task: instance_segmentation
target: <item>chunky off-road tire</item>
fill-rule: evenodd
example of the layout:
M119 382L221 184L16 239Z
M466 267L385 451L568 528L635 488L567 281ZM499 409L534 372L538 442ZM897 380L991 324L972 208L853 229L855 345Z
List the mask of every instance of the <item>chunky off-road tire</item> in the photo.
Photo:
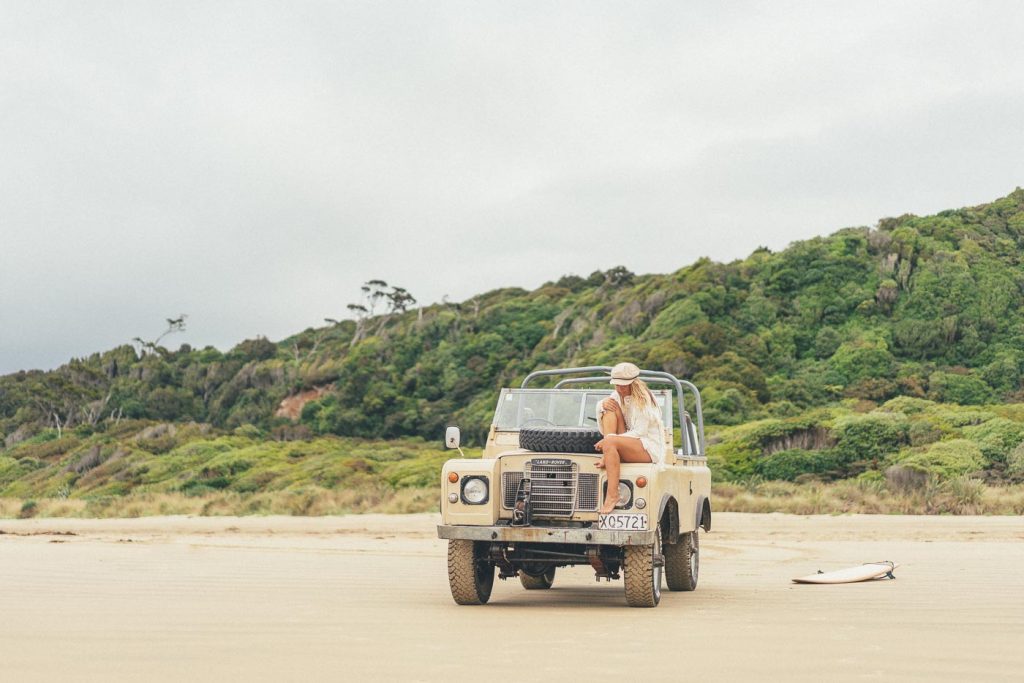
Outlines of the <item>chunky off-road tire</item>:
M660 555L661 551L660 530L655 536L655 543L650 546L625 546L623 568L626 599L629 606L634 607L655 607L659 604L661 595L662 569Z
M462 539L449 540L448 555L448 573L451 592L455 603L462 605L482 605L488 602L493 585L495 568L493 564L486 559L487 544Z
M519 578L523 587L528 590L543 590L550 589L553 584L556 568L552 566L540 576L532 576L520 570L519 573Z
M673 591L693 591L697 586L699 570L699 543L698 528L691 532L681 534L675 544L664 544L665 566L665 575L667 587Z
M595 429L575 427L527 427L521 429L519 433L519 446L524 449L537 452L570 453L588 453L593 454L597 452L594 445L603 438L600 432Z

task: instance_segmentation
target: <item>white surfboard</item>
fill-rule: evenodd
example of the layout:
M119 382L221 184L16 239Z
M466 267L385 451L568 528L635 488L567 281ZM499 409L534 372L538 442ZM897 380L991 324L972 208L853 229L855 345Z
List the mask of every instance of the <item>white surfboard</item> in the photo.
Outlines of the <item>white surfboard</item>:
M794 583L817 584L833 584L857 582L878 579L885 577L896 578L891 574L900 564L888 561L884 562L869 563L844 569L828 572L820 572L807 576L792 579Z

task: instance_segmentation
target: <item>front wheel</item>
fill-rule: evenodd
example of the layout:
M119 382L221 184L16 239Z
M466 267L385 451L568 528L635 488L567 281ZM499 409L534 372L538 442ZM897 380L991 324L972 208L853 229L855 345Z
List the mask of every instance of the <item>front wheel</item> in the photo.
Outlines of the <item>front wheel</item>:
M655 542L649 546L627 546L625 549L623 566L626 600L630 607L656 607L660 601L664 558L661 553L661 536L660 527L655 535Z
M665 546L665 568L666 582L669 589L675 591L693 591L697 586L699 570L699 537L698 528L693 531L680 535L676 543Z
M528 590L541 590L550 589L553 584L556 568L552 566L542 574L534 576L526 573L522 570L519 571L519 576L522 587Z
M448 545L448 573L451 592L455 602L460 605L482 605L488 602L493 586L495 567L486 557L487 543L461 539L451 539Z

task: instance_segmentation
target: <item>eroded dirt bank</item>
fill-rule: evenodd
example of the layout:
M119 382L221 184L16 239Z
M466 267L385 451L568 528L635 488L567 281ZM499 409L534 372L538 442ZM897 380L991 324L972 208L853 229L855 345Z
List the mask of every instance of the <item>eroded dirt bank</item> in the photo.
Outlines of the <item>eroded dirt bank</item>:
M1024 519L1013 517L786 516L716 514L714 532L703 537L701 583L694 594L665 593L657 610L626 609L620 582L596 584L589 569L560 569L553 590L526 593L517 582L497 582L490 606L457 608L450 600L445 573L445 545L434 537L435 515L310 518L147 518L124 520L38 519L0 522L0 590L3 600L0 645L5 680L356 680L578 680L584 677L653 680L734 679L843 680L900 678L914 680L1016 680L1024 663ZM790 577L884 558L901 562L897 580L842 586L795 586Z

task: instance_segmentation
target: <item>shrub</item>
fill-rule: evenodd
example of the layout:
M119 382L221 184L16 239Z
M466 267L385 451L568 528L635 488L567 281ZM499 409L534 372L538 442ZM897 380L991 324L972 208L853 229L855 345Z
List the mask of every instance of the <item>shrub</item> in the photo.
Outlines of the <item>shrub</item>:
M867 470L856 476L856 481L868 484L877 484L885 482L885 476L881 471L875 470Z
M809 474L822 475L836 468L835 454L831 451L811 451L800 449L791 449L773 453L758 459L755 464L755 472L767 479L793 481L802 475Z
M842 342L842 336L833 328L826 326L820 329L815 337L814 344L814 353L817 359L826 359L833 355L839 347Z
M869 341L848 342L841 344L828 361L831 379L834 383L851 384L870 378L891 378L895 370L895 360L883 341Z
M883 400L899 392L895 382L889 379L883 378L863 378L846 386L844 392L844 396L863 399L874 401L879 400Z
M705 399L703 405L704 419L708 424L731 425L737 425L749 420L752 412L756 410L756 400L745 387L732 386L722 389L712 386L705 389Z
M966 408L955 405L934 405L925 412L925 418L935 422L940 428L947 429L957 428L980 424L996 417L995 413L974 408Z
M879 409L883 412L902 413L909 416L919 413L936 404L932 401L908 396L898 396L884 403Z
M26 500L20 508L19 518L25 519L34 517L38 512L38 506L35 500Z
M920 421L912 422L909 429L909 437L911 446L922 446L942 440L944 432L939 426L929 421Z
M275 357L277 350L277 346L264 337L258 336L254 339L245 340L234 347L229 353L240 356L248 360L265 360Z
M992 389L986 382L976 375L966 375L943 372L935 372L929 376L929 396L938 401L955 403L963 405L980 405L991 401L993 397Z
M1019 476L1024 477L1024 443L1020 444L1009 453L1006 460L1006 469L1008 475L1015 476Z
M782 400L769 403L764 406L767 413L773 417L778 418L794 417L800 414L800 409L790 401L786 400Z
M851 416L839 419L830 431L837 442L835 448L838 464L845 465L859 461L876 460L896 451L909 442L909 425L905 416L901 414L873 413L861 416Z
M701 372L694 379L704 385L720 384L724 386L735 386L744 387L754 394L759 401L767 401L769 397L767 389L765 376L761 369L748 360L731 351L727 351L709 362L713 363L712 367Z
M996 418L976 426L966 427L963 431L966 437L977 444L987 459L994 462L1006 462L1007 457L1011 451L1024 441L1024 424L1003 418Z
M919 450L906 451L897 458L897 464L916 471L935 475L943 479L964 475L982 470L985 466L985 458L977 444L966 439L955 439L929 445Z
M981 376L987 384L1002 393L1012 391L1019 386L1021 378L1019 356L1017 352L999 353L996 360L981 369Z
M251 424L245 424L235 428L232 432L234 435L252 439L259 439L263 437L263 433L261 429L255 425Z

